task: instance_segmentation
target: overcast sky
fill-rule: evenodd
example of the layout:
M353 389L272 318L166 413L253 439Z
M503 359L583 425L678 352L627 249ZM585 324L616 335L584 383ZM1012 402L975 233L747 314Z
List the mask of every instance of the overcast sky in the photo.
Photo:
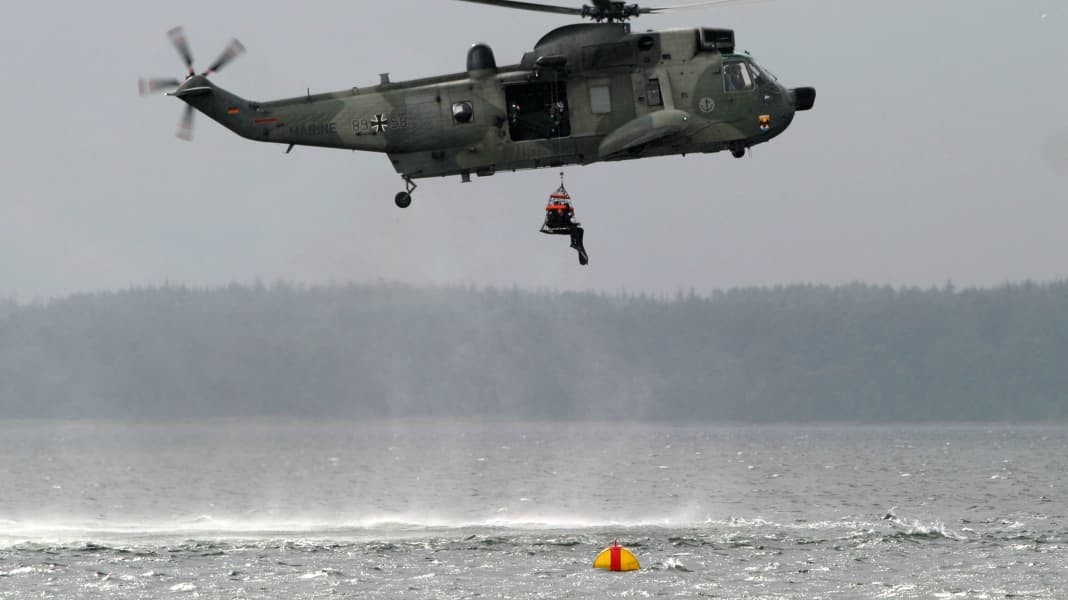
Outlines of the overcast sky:
M5 79L0 101L6 120L0 144L0 296L29 300L66 294L170 283L198 286L257 280L314 283L382 280L664 294L794 282L982 286L1027 279L1046 281L1068 277L1068 2L1058 0L783 0L639 19L635 28L733 27L739 44L788 85L818 88L816 108L800 115L784 135L740 161L722 153L566 168L567 184L586 229L591 266L580 268L565 239L538 234L544 202L559 181L555 169L501 174L462 185L458 178L421 180L410 210L396 209L391 198L403 185L384 155L298 148L288 157L281 146L251 143L200 117L192 144L174 137L182 105L169 97L140 98L135 91L138 76L180 76L184 68L163 33L174 25L185 25L199 67L205 68L231 36L242 40L249 52L212 80L249 99L261 100L375 84L387 70L395 81L464 70L467 46L480 40L493 46L499 64L513 64L544 32L572 21L565 16L512 11L445 0L273 2L104 1L22 2L8 6L0 26L0 53Z

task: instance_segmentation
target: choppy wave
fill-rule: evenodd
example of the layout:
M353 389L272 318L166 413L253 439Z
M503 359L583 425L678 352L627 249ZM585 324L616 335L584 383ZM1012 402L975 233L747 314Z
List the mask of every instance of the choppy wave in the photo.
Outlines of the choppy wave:
M179 548L192 552L216 551L219 547L263 544L279 548L291 543L294 547L372 544L384 551L413 540L441 539L468 542L484 547L519 543L569 547L628 534L638 542L645 536L657 537L677 548L725 547L734 548L776 543L795 545L948 542L984 541L1011 544L1055 545L1066 540L1064 534L1054 531L986 530L981 533L967 527L955 530L938 521L925 522L896 516L782 523L758 517L731 517L674 525L661 520L626 522L546 515L510 519L497 516L479 519L417 518L413 515L384 515L331 522L311 519L233 519L200 515L177 521L114 522L6 521L0 532L0 549L33 549L66 548L83 553L117 551L140 551L157 547Z
M503 584L519 596L553 595L542 586L549 585L562 597L590 597L565 593L578 585L642 598L653 590L687 596L803 598L821 596L813 590L833 590L843 597L934 597L945 585L914 585L911 579L929 577L927 557L944 554L943 545L952 545L952 556L993 576L977 590L1012 589L1017 597L1061 598L1052 586L1027 594L1018 593L1037 567L1048 577L1056 577L1060 544L1021 540L1018 529L965 537L936 521L865 519L780 524L764 519L731 519L674 529L657 526L621 528L554 529L467 527L457 523L447 528L406 523L407 531L327 528L249 535L250 525L220 537L146 534L124 540L52 543L39 541L23 542L0 548L0 586L27 591L44 582L61 581L70 596L99 591L119 595L151 597L238 597L264 587L292 592L288 597L317 597L339 587L356 598L368 590L391 589L389 597L450 598L457 581L465 581L480 593ZM644 570L630 577L604 578L590 569L593 558L616 537L639 556ZM869 569L859 576L855 564L894 564L904 556L906 562L890 571ZM778 592L765 596L745 596L756 584ZM195 519L198 528L219 527L217 519ZM1009 570L993 571L981 567L995 560ZM977 593L961 591L962 597L996 597ZM1063 532L1045 535L1046 539L1064 539ZM840 580L836 573L849 572L849 580Z
M6 521L0 531L0 547L29 543L66 544L88 541L101 542L200 539L233 539L307 538L348 540L406 538L414 536L454 534L459 531L592 531L610 529L618 531L645 528L666 528L693 525L665 519L624 521L545 514L512 517L458 518L392 514L339 520L299 519L250 519L218 518L206 514L175 521L108 522L94 521Z
M703 526L705 516L686 509L670 509L661 513L653 512L639 513L583 512L572 509L525 507L521 510L506 506L479 514L460 514L422 510L347 514L276 514L266 511L257 511L251 514L191 514L185 517L168 519L142 518L126 520L106 518L73 519L68 517L11 519L0 515L0 547L21 542L60 542L195 538L200 539L253 539L283 537L307 537L337 539L386 539L428 534L473 530L556 531L634 530L640 528L684 529Z

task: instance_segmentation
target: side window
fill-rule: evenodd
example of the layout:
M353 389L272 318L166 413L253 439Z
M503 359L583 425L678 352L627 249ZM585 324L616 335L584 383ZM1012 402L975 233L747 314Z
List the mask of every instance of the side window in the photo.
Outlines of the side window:
M474 113L472 104L466 100L462 102L457 102L452 105L452 113L454 121L459 124L463 124L470 123L473 118Z
M648 80L646 87L646 102L648 106L653 107L663 105L662 93L659 80L655 78Z
M753 81L748 70L743 63L736 62L734 63L727 63L724 67L724 73L725 91L730 92L745 91L753 89Z
M596 85L590 87L590 96L591 112L596 115L604 114L608 114L612 112L611 101L610 87L606 85Z

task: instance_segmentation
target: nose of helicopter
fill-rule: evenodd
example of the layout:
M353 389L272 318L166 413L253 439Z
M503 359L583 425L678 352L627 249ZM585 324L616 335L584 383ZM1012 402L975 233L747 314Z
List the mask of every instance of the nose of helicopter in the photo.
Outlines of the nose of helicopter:
M793 97L793 105L797 111L807 111L812 109L814 105L816 97L816 90L812 87L801 87L792 89L791 93Z

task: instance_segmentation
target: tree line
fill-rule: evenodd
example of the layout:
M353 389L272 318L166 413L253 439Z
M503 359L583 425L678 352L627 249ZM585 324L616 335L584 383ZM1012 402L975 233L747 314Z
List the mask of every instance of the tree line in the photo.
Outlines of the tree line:
M0 306L0 408L6 418L144 418L281 415L335 417L449 417L687 421L1025 421L1066 419L1068 410L1068 282L1012 284L989 289L897 288L859 284L840 286L802 285L743 289L667 298L462 287L421 287L387 284L304 287L281 284L194 289L173 286L71 296L53 301Z

